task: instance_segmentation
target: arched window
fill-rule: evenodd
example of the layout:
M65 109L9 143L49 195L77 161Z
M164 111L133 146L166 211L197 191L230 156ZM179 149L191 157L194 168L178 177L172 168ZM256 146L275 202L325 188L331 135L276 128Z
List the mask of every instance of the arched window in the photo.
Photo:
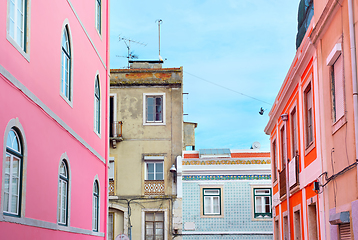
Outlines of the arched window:
M93 216L92 221L92 227L93 231L98 231L99 219L98 220L99 212L99 188L97 180L94 182L93 189L93 207L92 212Z
M4 197L4 213L12 215L20 216L21 190L22 173L23 153L21 139L13 127L8 134L7 139L6 149L5 172Z
M94 128L96 133L99 134L100 132L100 105L101 101L100 96L99 77L97 75L95 85L95 91L94 95L95 101L95 107L94 111L95 111L94 115L95 119L95 124Z
M61 163L60 168L59 175L58 204L58 223L63 225L67 225L68 213L68 194L69 176L67 164L65 160L62 160Z
M62 62L61 75L61 92L64 97L69 101L71 101L71 90L72 92L71 85L71 50L69 34L68 26L65 26L63 33L62 40L62 49L61 58Z

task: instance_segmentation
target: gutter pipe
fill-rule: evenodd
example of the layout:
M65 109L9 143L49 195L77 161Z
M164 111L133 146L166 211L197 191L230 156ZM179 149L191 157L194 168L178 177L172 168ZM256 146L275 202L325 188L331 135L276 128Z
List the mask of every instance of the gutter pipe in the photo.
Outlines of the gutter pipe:
M353 113L354 117L355 139L355 158L358 159L358 106L358 96L357 79L357 75L356 54L356 49L355 45L356 45L354 29L353 3L352 0L348 0L348 5L349 27L350 40L351 60L352 79L353 95L353 106L354 110Z

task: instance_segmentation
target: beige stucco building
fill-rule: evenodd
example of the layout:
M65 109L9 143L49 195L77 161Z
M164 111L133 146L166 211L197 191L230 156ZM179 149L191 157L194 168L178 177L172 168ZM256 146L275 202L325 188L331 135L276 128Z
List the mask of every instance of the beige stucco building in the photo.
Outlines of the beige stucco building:
M175 157L181 155L183 144L183 103L182 98L183 68L161 68L161 61L141 62L132 62L131 69L112 69L110 80L110 121L111 125L110 140L110 159L109 182L110 186L109 209L109 234L108 239L113 239L120 234L127 234L132 240L157 239L171 239L175 228L176 220L182 218L173 218L173 206L176 200L175 183Z

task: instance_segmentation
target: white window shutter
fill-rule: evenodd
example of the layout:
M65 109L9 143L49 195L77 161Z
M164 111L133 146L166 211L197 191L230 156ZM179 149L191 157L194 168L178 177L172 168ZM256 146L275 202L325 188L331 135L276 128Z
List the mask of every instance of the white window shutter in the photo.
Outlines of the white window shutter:
M335 89L336 118L336 121L340 119L344 114L345 110L344 93L343 71L343 60L342 56L343 55L339 56L334 64L333 68L334 68Z

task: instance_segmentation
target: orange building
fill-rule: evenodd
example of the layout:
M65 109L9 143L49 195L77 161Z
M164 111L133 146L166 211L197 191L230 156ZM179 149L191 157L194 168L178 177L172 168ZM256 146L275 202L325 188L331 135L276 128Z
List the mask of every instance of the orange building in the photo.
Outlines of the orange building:
M271 147L272 168L273 202L274 239L308 239L312 240L325 239L324 228L320 227L324 224L323 197L313 190L314 183L322 172L320 128L318 123L319 109L317 105L317 63L316 50L309 37L314 25L313 10L313 1L301 0L299 7L299 29L296 42L297 52L269 114L270 119L265 129L266 134L270 135Z

